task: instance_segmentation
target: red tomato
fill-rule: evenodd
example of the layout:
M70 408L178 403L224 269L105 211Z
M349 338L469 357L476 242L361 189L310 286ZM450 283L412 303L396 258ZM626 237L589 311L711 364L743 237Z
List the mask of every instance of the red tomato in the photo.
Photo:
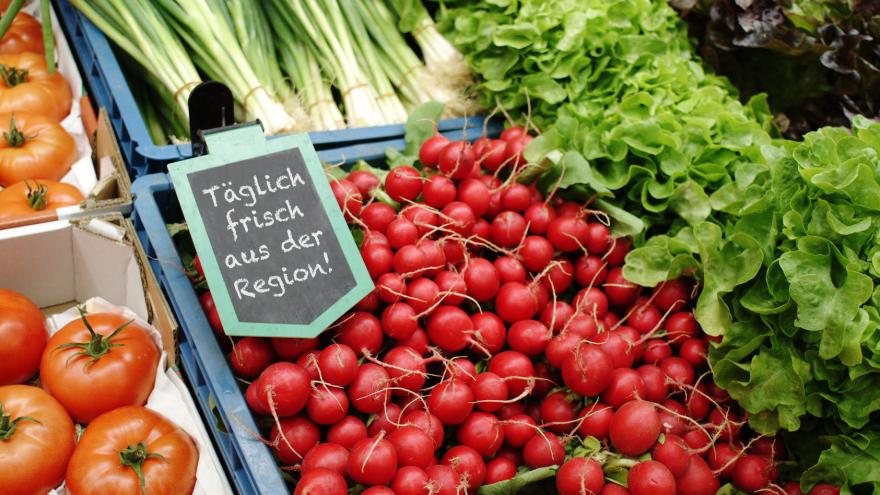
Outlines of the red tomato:
M48 337L44 324L44 319L38 307L24 296L14 291L0 288L0 342L4 343L0 347L0 386L12 384L24 383L36 373Z

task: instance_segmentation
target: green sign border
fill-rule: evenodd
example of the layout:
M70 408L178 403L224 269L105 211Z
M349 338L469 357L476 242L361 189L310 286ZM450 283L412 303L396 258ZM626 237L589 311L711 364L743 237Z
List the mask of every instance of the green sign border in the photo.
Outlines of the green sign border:
M267 140L259 123L205 133L205 139L209 154L185 160L169 165L169 173L190 231L226 334L236 336L285 337L313 337L318 335L356 304L373 289L373 284L359 251L327 180L323 167L307 134L293 134ZM351 290L309 324L289 324L242 322L238 318L200 214L187 175L196 172L291 149L299 149L310 177L328 216L331 226L354 277L356 284Z

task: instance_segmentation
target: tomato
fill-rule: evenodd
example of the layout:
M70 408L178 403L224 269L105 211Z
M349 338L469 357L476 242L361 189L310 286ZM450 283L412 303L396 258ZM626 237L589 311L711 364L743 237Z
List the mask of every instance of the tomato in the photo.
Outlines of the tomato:
M39 387L21 385L0 386L0 490L5 495L27 495L44 494L56 487L63 481L66 467L74 449L75 433L73 421L60 403Z
M67 82L59 72L49 73L43 53L21 52L23 53L0 54L0 113L16 113L23 112L41 115L59 122L69 114L72 101L72 92Z
M120 315L105 313L96 313L86 315L67 324L50 338L42 357L40 369L40 376L43 387L61 402L77 422L87 424L104 412L128 405L143 405L153 389L160 353L147 330Z
M37 179L60 180L68 171L77 158L77 151L74 139L56 122L49 117L17 112L14 117L10 114L0 114L0 133L3 137L0 141L0 186L6 187L27 179Z
M74 185L42 179L40 180L28 180L16 183L0 191L0 222L32 216L42 211L50 211L63 207L77 205L85 199L83 194Z
M38 307L26 297L14 291L0 288L0 342L4 343L0 347L0 385L24 383L36 373L48 337L44 324L44 319Z
M142 407L129 406L119 408L101 415L86 428L70 460L65 478L67 492L71 495L114 495L118 494L179 495L191 494L194 488L199 455L196 445L186 432L160 414Z
M32 16L23 12L19 12L14 18L11 24L0 42L0 54L11 54L23 52L32 52L40 54L44 54L44 47L42 35L42 25Z

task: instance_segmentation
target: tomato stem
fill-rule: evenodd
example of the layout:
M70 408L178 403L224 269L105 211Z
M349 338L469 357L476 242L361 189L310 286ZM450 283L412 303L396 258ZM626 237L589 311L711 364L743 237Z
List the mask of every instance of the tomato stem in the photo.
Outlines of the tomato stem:
M156 458L165 461L165 457L157 453L148 453L146 445L142 442L130 445L125 449L119 452L119 458L122 465L133 469L138 476L141 493L145 493L145 480L142 469L145 461L151 458Z
M29 71L26 69L21 69L3 64L0 64L0 76L6 85L10 88L29 81Z
M10 118L10 128L8 132L4 132L3 135L9 145L17 148L23 146L28 139L31 139L36 136L27 136L19 130L15 123L14 114ZM4 67L1 63L0 68Z
M38 211L46 208L47 204L45 196L48 190L46 186L35 181L34 180L35 188L27 181L24 182L28 190L27 195L28 203L31 208Z
M73 348L80 349L80 351L70 356L65 364L66 366L72 359L86 356L90 358L89 364L96 362L113 348L122 346L125 344L111 343L112 339L135 320L131 319L116 329L110 334L106 336L96 333L87 319L85 311L80 307L78 308L83 322L90 334L90 339L86 342L72 342L59 345L57 349Z
M13 435L16 429L17 425L20 421L32 421L40 424L40 421L32 417L27 416L23 416L13 419L12 420L11 413L5 413L3 410L3 404L0 402L0 441L6 441Z

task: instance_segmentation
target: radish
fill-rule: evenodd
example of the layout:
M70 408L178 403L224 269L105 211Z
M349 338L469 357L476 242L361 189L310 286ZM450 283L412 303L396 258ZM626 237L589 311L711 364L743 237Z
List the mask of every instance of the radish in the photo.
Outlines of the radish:
M578 217L560 216L549 223L546 235L550 243L558 250L564 252L569 252L578 251L584 249L588 234L588 224Z
M496 311L499 317L505 321L510 323L531 318L536 314L539 308L538 302L529 287L521 283L515 282L509 282L502 285L497 294L495 301Z
M619 485L612 483L606 483L602 489L599 493L599 495L630 495L630 492L625 488Z
M502 425L502 429L505 443L511 447L519 448L524 446L531 438L537 434L537 423L532 417L525 414L516 414L509 418L504 420Z
M752 449L753 453L776 459L782 457L785 451L781 438L777 437L759 437L752 445ZM732 410L726 415L729 416L734 414ZM736 419L734 416L734 422Z
M308 452L319 443L321 435L317 426L310 420L302 416L293 416L280 419L279 423L274 426L270 432L271 444L275 450L276 454L281 462L288 465L299 463Z
M404 339L409 337L418 328L418 322L416 310L407 303L397 302L386 307L382 314L381 322L384 333L394 339Z
M640 334L645 334L659 328L662 318L661 312L653 305L645 303L646 304L638 304L635 310L630 315L627 321L628 325L636 329Z
M348 487L344 478L339 472L324 468L316 468L304 473L295 488L294 495L346 495Z
M295 360L307 351L315 349L318 344L318 338L286 338L277 337L269 339L273 349L279 358L285 360Z
M486 465L486 476L484 482L487 485L510 479L516 476L517 472L517 464L513 461L505 457L494 457Z
M425 276L433 277L443 269L447 263L447 259L444 251L438 243L429 239L422 239L417 245L424 255L426 266L424 272Z
M315 446L304 456L301 467L301 472L305 473L311 470L321 468L329 469L339 473L345 475L349 454L349 450L340 445L333 443L324 443Z
M540 414L544 427L558 434L563 434L572 430L578 410L577 402L579 398L574 394L563 391L556 391L546 396L540 404Z
M440 379L447 379L460 381L470 386L475 381L477 374L475 364L465 357L456 357L447 362L443 377Z
M311 380L318 380L320 375L318 366L317 359L320 354L320 350L311 350L302 355L296 360L296 364L302 367L308 373Z
M543 203L532 203L525 211L524 218L528 225L528 230L531 234L540 235L546 234L550 224L557 216L555 209L551 206Z
M493 414L482 412L472 412L459 426L457 432L457 438L458 442L474 449L483 456L488 457L492 457L502 445L504 440L504 436L502 426L498 418Z
M390 486L396 495L430 495L429 485L430 480L425 470L414 466L404 466L399 468Z
M495 313L484 312L471 315L471 320L473 327L473 332L471 346L473 350L479 353L487 353L490 355L498 354L504 346L506 341L506 329L504 323Z
M321 351L317 359L318 365L321 372L321 376L325 382L343 387L352 382L357 374L358 364L358 359L356 354L348 345L335 343L328 346Z
M422 192L422 177L418 170L410 166L400 166L389 171L385 179L385 192L395 201L399 202L412 201Z
M385 273L389 272L393 267L394 252L387 246L376 244L370 244L365 246L361 250L361 256L370 275L374 279Z
M584 312L589 315L595 315L596 318L600 319L604 318L608 310L609 305L609 301L605 293L601 290L592 286L591 288L584 288L579 291L572 302L573 306L579 310Z
M566 359L570 356L573 356L575 351L583 338L571 332L565 332L555 337L548 342L544 351L546 359L550 365L556 368L561 368Z
M609 428L609 437L613 446L620 452L626 455L637 456L647 452L657 440L661 432L660 418L653 403L641 400L634 400L624 404L614 413Z
M601 393L610 382L613 369L612 361L603 351L596 346L587 344L581 344L576 348L574 353L565 359L561 369L564 383L575 392L583 396L594 397Z
M360 215L363 204L363 197L361 192L355 184L346 179L330 180L330 186L336 200L346 219L350 221L352 218L356 218Z
M664 464L656 461L644 461L637 464L630 469L627 479L627 483L629 490L632 495L676 495L676 484L674 476Z
M673 399L667 399L660 403L663 407L659 412L664 435L672 434L682 436L686 433L686 425L683 417L686 417L686 408L679 402Z
M413 349L418 355L423 356L427 351L429 344L427 333L422 328L417 328L410 337L396 341L396 345L409 347Z
M507 142L521 139L523 136L527 135L527 131L525 128L517 126L513 126L503 130L500 136L500 140Z
M680 436L670 434L665 436L662 442L658 441L654 446L651 453L653 459L665 465L676 479L683 476L690 466L691 460L691 455L688 451L688 446Z
M393 479L397 469L398 456L394 446L380 434L376 437L361 440L352 447L347 468L348 476L355 482L366 485L386 485Z
M522 263L519 260L512 256L503 256L496 259L493 263L498 271L500 279L502 284L509 282L517 282L523 284L526 282L526 270Z
M607 272L607 263L598 256L591 256L587 255L577 259L574 264L574 274L575 282L582 287L595 286L600 286L606 280Z
M446 452L442 458L441 463L450 466L458 476L461 487L469 490L467 491L474 491L482 485L485 479L486 471L485 463L479 453L474 449L467 446L459 445L451 448Z
M577 432L584 437L591 436L603 441L607 439L611 421L615 411L610 407L600 402L596 402L591 405L585 406L578 415L578 422L574 424L579 424Z
M414 426L403 426L390 433L388 440L396 449L399 466L414 466L425 469L434 463L434 448L433 439L426 433L420 429Z
M611 237L609 228L601 223L594 222L588 224L585 246L590 254L601 255L605 253L611 246Z
M555 333L561 332L575 314L574 308L566 302L562 301L557 301L546 306L541 312L538 319L543 324L549 328Z
M515 466L519 466L523 464L522 456L520 449L516 449L509 447L504 447L496 454L496 458L503 458L508 460L512 462Z
M695 372L693 366L688 362L682 358L673 356L665 359L660 363L660 367L668 377L674 389L679 390L684 390L686 386L693 385L695 378Z
M424 384L426 379L426 366L424 358L416 351L409 346L400 345L389 350L385 355L383 359L386 371L395 387L416 392L420 390ZM410 396L403 390L393 390L393 395Z
M442 249L448 264L457 268L464 260L466 249L464 242L461 240L449 237L441 238L438 243Z
M656 365L672 355L672 350L668 343L662 340L649 340L646 344L643 356L643 362L653 365Z
M255 378L274 361L275 354L269 340L258 337L244 337L233 345L229 357L232 368L240 376L251 379Z
M618 408L625 403L632 400L646 398L646 384L638 372L629 368L618 368L613 370L609 384L602 393L601 397L603 402L614 408Z
M368 437L367 429L363 422L358 418L354 416L347 416L330 426L327 433L327 442L337 444L349 450L356 442Z
M463 272L468 294L478 301L489 301L496 295L500 287L500 277L498 271L492 263L485 259L481 258L472 258L467 265Z
M445 219L446 218L448 223L446 225L448 229L462 236L469 236L476 220L476 217L468 204L458 201L453 201L446 205L441 212Z
M445 304L456 306L462 303L467 292L467 286L462 275L458 273L450 271L441 271L434 277L434 281L442 295Z
M750 454L742 457L737 461L732 474L732 478L735 485L740 489L750 493L754 493L766 489L771 483L776 481L777 475L777 470L772 460L766 457L757 455Z
M415 411L403 416L402 425L411 425L420 429L432 438L435 450L442 445L444 437L443 423L437 417L430 413L425 411Z
M441 209L456 199L457 190L455 184L452 180L445 176L440 174L436 174L429 177L423 187L422 193L424 202L428 205L435 208Z
M712 410L709 415L707 428L714 433L721 431L721 438L730 442L735 441L738 437L740 429L740 418L738 413L734 409L718 407ZM774 440L767 437L761 437L752 445L752 452L757 454L764 455L774 458L782 458L784 451L781 446L775 445L769 446ZM766 452L757 444L763 440L764 444L770 447Z
M494 373L504 379L507 385L511 398L520 396L526 389L531 387L533 377L535 373L533 364L527 356L517 351L504 351L491 358L488 363L487 371Z
M313 387L307 401L306 408L306 412L309 418L319 424L328 425L334 424L346 416L349 408L349 401L348 397L343 389L320 385Z
M624 264L625 257L631 247L632 241L629 239L619 238L614 240L611 247L604 257L609 266L620 266Z
M691 288L685 279L681 278L664 282L654 290L654 303L663 311L681 311L690 301L690 296Z
M472 148L464 142L461 141L449 142L440 152L438 159L438 167L440 172L455 180L460 180L468 177L474 167L476 158Z
M502 191L501 198L501 202L502 208L519 213L525 211L531 203L531 193L528 187L519 183L512 183Z
M699 421L704 419L709 413L712 407L712 404L706 388L705 384L701 383L693 390L689 390L686 394L687 399L685 405L689 416L694 419Z
M259 384L255 381L248 385L246 389L245 396L246 402L249 408L255 413L261 415L269 415L270 413L269 409L264 409L263 403L258 396L258 392Z
M372 312L377 310L379 306L380 302L377 294L375 290L370 292L356 304L353 308L353 310L358 311Z
M476 217L481 217L489 210L490 196L490 192L486 184L477 179L468 178L461 182L457 189L456 199L469 205Z
M304 408L309 397L310 383L311 378L304 368L296 364L287 362L279 362L271 365L262 372L258 379L257 397L263 410L274 411L278 416L282 417L294 415Z
M608 270L604 283L602 287L611 304L618 307L624 307L633 303L638 296L640 289L638 286L625 279L622 271L619 267L615 267Z
M507 144L505 148L505 162L511 164L515 170L525 165L526 161L524 155L524 151L526 147L532 140L532 136L524 135L520 139L512 140L506 140Z
M470 237L477 241L483 242L489 239L490 234L491 230L491 226L488 221L482 218L477 218L470 232Z
M352 406L357 410L364 413L376 413L380 412L388 401L390 393L387 387L390 381L390 377L383 367L370 363L364 363L359 368L355 379L349 386L347 390Z
M336 337L336 341L347 345L354 350L362 355L369 355L378 353L382 346L383 342L383 334L380 321L370 313L362 312L355 312L348 315L342 323L340 327L340 332Z
M416 312L420 314L428 310L436 303L440 296L440 287L432 280L425 277L419 277L409 283L406 288L407 302Z
M425 252L415 245L411 244L404 246L394 253L392 260L392 266L395 271L403 276L416 276L420 275L428 269L429 265Z
M647 364L635 369L645 385L644 391L644 395L639 397L652 402L660 402L665 399L668 394L668 386L666 382L666 374L658 366Z
M602 468L599 463L592 459L588 459L580 457L576 457L564 463L557 472L555 486L559 495L598 495L604 484L604 474Z
M561 440L553 433L544 432L544 433L534 435L525 445L523 449L524 462L532 469L559 464L564 460L565 454L565 449Z
M436 308L428 320L427 331L430 341L446 352L455 352L464 349L471 340L470 336L473 332L473 324L469 316L460 307L444 305Z
M390 247L390 244L386 236L381 232L373 230L365 230L363 234L364 234L364 238L361 247L364 248L371 245L380 245ZM391 218L391 222L392 220L397 217L395 216Z
M800 487L800 483L796 481L791 481L786 483L783 487L786 495L804 495ZM818 494L821 495L832 495L833 492L829 492L826 494ZM836 493L833 495L837 495Z
M621 332L622 328L612 332L601 332L594 337L591 341L611 359L612 366L617 369L622 368L629 369L633 364L636 358L636 353L632 345L632 341Z
M740 457L741 452L728 443L716 443L707 451L706 459L711 469L718 474L718 476L725 479L729 479L733 473L736 463L735 461Z
M439 156L442 150L449 142L445 136L438 134L436 134L423 142L419 149L419 161L428 168L436 168L439 160Z
M459 495L459 476L453 468L447 465L436 464L430 467L426 470L429 480L429 491L430 495Z
M361 193L363 197L368 197L373 190L379 187L381 183L378 177L374 174L368 171L352 171L347 175L347 180L354 184Z
M486 145L480 157L480 165L486 170L490 172L495 172L504 165L506 156L505 157L505 152L507 144L505 141L498 139L491 139Z
M546 326L538 321L529 319L518 321L509 327L507 335L508 344L514 351L518 351L528 356L537 356L543 353L551 337L551 333Z
M473 393L468 385L458 380L447 380L441 382L432 389L427 399L428 410L440 420L445 425L454 425L463 422L472 411L474 398Z
M571 285L574 279L574 266L566 257L558 257L553 260L553 265L540 280L543 285L547 290L557 294L565 292Z
M527 226L527 222L525 218L517 212L511 211L502 211L492 220L489 238L493 243L499 246L509 248L517 246L523 238L526 232Z
M667 320L666 327L668 333L667 338L671 344L679 345L689 338L693 338L697 336L699 332L699 326L692 312L679 312L671 314Z
M840 495L840 488L829 484L817 484L810 490L809 495Z
M590 340L598 333L599 328L595 319L587 315L574 313L576 315L572 317L566 325L565 331L578 336L584 340Z
M720 483L711 470L704 459L699 456L692 456L690 465L686 473L676 479L676 485L677 495L714 495L720 489Z
M508 388L504 380L496 374L491 372L484 372L477 375L476 379L471 387L475 400L475 405L479 410L487 412L496 412L502 407L503 403L508 397Z
M397 495L390 488L383 486L372 486L361 492L361 495Z
M554 255L554 246L546 238L538 236L531 235L524 238L517 251L519 258L526 269L533 272L538 273L548 266Z
M401 422L401 408L393 402L388 402L381 411L371 416L367 422L368 426L368 435L372 437L376 436L383 431L387 434L396 429Z
M435 227L439 224L439 220L438 216L433 209L421 204L409 204L401 210L401 215L410 222L415 225L420 236L433 232Z
M690 448L691 450L703 452L712 445L712 439L708 433L702 429L693 429L684 433L683 438Z
M679 356L687 361L694 367L702 367L706 365L708 352L707 345L702 339L694 338L688 338L681 342L679 350Z

